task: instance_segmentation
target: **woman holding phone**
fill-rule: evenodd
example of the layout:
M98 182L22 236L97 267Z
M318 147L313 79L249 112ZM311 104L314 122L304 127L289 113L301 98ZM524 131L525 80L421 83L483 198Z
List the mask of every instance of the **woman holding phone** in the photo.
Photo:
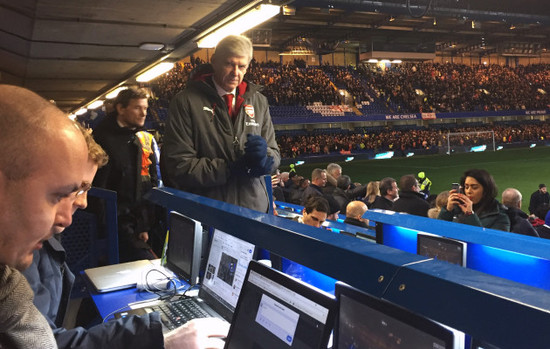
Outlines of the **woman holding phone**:
M510 230L510 221L506 212L506 208L496 200L498 191L493 177L486 171L482 169L471 169L464 172L460 181L460 185L459 189L453 188L450 192L449 198L446 206L442 208L439 214L438 219L450 221L493 229L508 231Z

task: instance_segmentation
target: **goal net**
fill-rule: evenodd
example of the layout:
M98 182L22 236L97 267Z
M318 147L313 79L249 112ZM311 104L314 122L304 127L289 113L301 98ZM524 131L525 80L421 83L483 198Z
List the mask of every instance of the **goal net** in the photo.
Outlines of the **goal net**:
M496 151L494 131L489 131L458 132L450 133L452 132L446 134L447 141L446 154L473 152L492 151Z

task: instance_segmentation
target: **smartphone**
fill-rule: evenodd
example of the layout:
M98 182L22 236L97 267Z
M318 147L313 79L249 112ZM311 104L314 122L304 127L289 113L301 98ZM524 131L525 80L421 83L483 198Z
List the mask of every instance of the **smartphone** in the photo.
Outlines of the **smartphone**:
M462 193L462 189L459 183L452 183L452 187L451 189L456 191L458 193Z

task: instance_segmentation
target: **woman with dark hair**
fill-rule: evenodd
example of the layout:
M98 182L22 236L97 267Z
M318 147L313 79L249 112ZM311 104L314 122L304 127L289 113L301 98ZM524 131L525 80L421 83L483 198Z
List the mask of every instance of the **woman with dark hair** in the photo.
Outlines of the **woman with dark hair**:
M481 169L470 169L465 172L460 181L460 190L452 189L450 193L447 205L442 208L437 219L451 221L493 229L508 231L510 230L510 221L506 212L506 208L496 200L498 191L493 177L486 171Z

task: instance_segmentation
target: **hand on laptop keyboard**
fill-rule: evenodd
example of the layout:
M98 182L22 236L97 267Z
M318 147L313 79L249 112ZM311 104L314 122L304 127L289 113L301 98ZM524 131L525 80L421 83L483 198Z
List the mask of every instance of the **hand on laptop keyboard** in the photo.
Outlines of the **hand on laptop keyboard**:
M165 348L168 349L176 348L183 349L222 349L225 344L223 340L227 335L229 328L229 323L223 321L217 318L203 318L199 319L195 319L188 322L184 325L168 333L164 336Z

